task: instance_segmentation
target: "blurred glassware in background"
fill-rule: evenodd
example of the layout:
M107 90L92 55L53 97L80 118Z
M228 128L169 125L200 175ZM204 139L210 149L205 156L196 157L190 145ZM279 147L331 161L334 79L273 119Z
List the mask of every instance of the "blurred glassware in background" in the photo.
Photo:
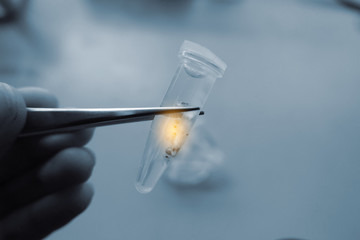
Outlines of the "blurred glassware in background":
M222 164L224 160L224 154L209 131L204 126L204 121L199 119L193 128L191 134L176 157L170 162L166 172L166 176L169 181L174 184L184 186L192 186L197 185L207 180Z
M179 54L180 63L161 105L162 106L194 106L202 108L217 78L221 78L226 68L226 64L209 50L202 46L186 40L181 47ZM194 111L186 113L155 117L152 123L151 128L140 165L136 183L136 189L142 193L147 193L152 190L169 164L177 155L189 134L191 129L195 122L199 113L198 111Z

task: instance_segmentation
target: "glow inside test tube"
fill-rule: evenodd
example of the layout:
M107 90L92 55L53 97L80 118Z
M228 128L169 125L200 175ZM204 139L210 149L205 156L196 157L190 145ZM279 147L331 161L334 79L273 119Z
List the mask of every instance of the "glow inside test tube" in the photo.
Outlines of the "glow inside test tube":
M214 84L216 79L222 77L226 68L226 64L208 49L198 44L185 40L180 49L179 54L180 63L164 98L161 105L165 107L172 106L186 106L203 107ZM168 163L175 157L180 150L199 114L199 110L190 112L172 114L156 116L152 123L151 128L140 165L136 183L136 189L141 193L147 193L152 190L167 167Z

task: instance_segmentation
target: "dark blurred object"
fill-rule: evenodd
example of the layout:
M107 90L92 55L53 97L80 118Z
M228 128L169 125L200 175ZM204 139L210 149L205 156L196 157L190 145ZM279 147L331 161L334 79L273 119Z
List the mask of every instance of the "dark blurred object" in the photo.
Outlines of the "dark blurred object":
M280 239L276 239L279 240L305 240L307 239L293 238L284 238Z
M103 12L107 15L112 14L118 15L120 13L130 16L140 17L163 16L163 15L168 16L176 17L180 15L181 16L188 11L193 2L192 0L174 0L170 1L164 0L131 0L133 1L125 0L89 0L88 2L94 9L96 13Z
M356 11L360 12L360 1L358 0L337 0L337 2L346 7Z
M29 0L0 0L0 24L10 23L15 21L20 18L26 8L27 4L28 4Z

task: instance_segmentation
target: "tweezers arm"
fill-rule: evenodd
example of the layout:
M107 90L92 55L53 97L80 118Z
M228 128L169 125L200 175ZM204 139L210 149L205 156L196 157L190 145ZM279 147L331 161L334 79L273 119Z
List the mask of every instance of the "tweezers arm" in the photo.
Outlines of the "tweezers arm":
M181 107L163 108L159 107L159 108L106 108L93 109L67 108L27 108L27 121L19 137L26 137L30 136L54 133L58 133L79 130L87 128L109 125L153 120L155 115L160 114L168 114L178 112L199 110L199 108L193 107L186 107L188 108Z
M122 123L142 121L152 120L155 115L143 115L139 114L139 116L130 115L132 111L120 111L117 109L104 111L89 109L44 109L28 108L27 115L27 120L20 137L45 134L50 133L57 133L69 131L73 131L88 128Z

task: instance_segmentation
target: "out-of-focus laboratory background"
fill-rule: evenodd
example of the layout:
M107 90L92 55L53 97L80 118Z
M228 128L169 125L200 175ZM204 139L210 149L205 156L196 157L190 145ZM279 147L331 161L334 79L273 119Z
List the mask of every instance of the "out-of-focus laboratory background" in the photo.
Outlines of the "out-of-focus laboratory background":
M9 20L0 22L0 80L16 86L41 86L55 93L64 107L138 107L159 105L178 64L177 52L183 40L187 39L208 47L229 65L224 78L217 81L205 107L204 125L225 155L224 163L208 181L196 186L175 186L162 179L151 194L141 195L134 189L134 180L151 123L137 123L99 128L89 146L97 154L97 164L91 180L95 187L95 194L92 204L81 216L47 238L51 240L70 239L229 239L270 240L290 238L316 240L360 239L360 66L360 15L355 5L343 4L335 0L100 0L59 1L32 0L28 1L14 1L19 18L15 21Z

